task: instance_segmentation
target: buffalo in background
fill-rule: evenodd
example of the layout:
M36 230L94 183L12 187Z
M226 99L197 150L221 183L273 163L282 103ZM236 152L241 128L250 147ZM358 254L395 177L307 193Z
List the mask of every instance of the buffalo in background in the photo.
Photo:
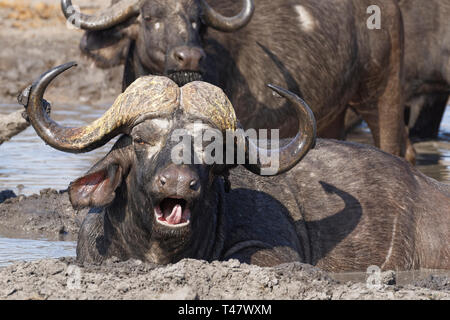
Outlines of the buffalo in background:
M286 88L308 101L318 122L319 137L343 138L345 112L350 104L369 125L376 145L383 150L414 161L415 153L408 139L404 122L404 105L401 81L403 72L403 29L400 11L395 0L344 0L338 1L292 0L258 0L254 6L252 1L210 0L208 5L205 0L131 0L113 1L112 7L100 14L91 16L74 11L70 0L62 0L62 9L69 21L87 30L80 44L81 50L103 68L125 64L123 83L124 89L138 77L146 75L167 75L181 85L194 80L203 80L221 87L231 100L241 122L245 128L280 128L282 137L294 136L297 131L295 115L287 102L265 89L265 84L270 82ZM376 4L382 11L381 29L369 30L367 8Z
M446 108L450 93L450 0L430 0L426 1L416 0L398 0L403 15L405 30L405 90L406 104L409 109L409 123L411 138L432 139L437 137L441 121Z
M436 139L438 135L441 121L446 108L450 93L450 0L431 0L427 1L415 0L398 0L403 15L405 34L405 80L404 84L405 102L405 120L410 130L410 136L412 140ZM346 132L350 131L361 122L361 118L349 109L346 120Z

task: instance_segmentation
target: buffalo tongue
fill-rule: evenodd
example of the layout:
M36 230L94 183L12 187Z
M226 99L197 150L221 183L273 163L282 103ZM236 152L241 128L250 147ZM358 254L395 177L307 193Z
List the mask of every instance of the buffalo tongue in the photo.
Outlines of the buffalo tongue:
M174 225L180 224L182 221L182 214L183 210L181 205L180 204L176 204L175 207L174 205L171 211L169 207L164 210L164 217L167 222L168 223Z

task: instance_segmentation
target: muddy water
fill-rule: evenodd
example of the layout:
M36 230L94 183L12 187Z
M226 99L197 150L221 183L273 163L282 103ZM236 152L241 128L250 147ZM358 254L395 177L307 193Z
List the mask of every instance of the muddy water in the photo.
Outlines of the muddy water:
M5 238L0 237L0 267L2 267L17 261L30 261L45 258L49 258L70 257L75 256L75 251L76 243L74 242L57 241L37 240L27 239Z
M408 285L431 277L450 277L450 271L446 270L442 270L422 269L423 270L405 271L395 271L395 284L402 286ZM342 273L331 273L330 276L334 279L342 283L345 283L349 281L363 283L368 283L368 277L372 274L361 272L346 272Z
M44 188L53 188L59 190L66 189L69 183L85 172L111 148L112 142L102 148L87 154L80 154L76 155L64 153L53 149L46 145L36 134L33 128L30 127L23 132L0 146L0 190L11 189L17 194L29 194L37 193ZM24 235L10 234L4 230L0 230L0 268L16 261L28 261L45 258L53 258L75 256L76 242L64 241L49 241L45 239L25 239ZM101 116L108 106L91 107L87 106L54 106L52 114L55 120L66 126L79 126L87 123ZM0 105L0 114L5 114L20 109L19 105Z
M36 134L34 128L30 127L7 142L0 146L0 190L11 189L17 194L21 193L27 195L36 193L45 188L53 188L59 190L66 189L69 183L85 172L111 148L111 143L104 147L86 154L69 154L55 150L46 145ZM90 107L86 106L53 106L52 116L55 120L66 126L80 126L94 120L103 114L107 106ZM20 109L19 105L0 105L0 115Z
M11 189L17 194L34 194L45 188L53 188L59 190L66 189L69 183L85 172L111 148L112 142L102 148L89 153L76 155L60 152L49 147L39 139L31 127L22 133L0 146L0 190ZM31 260L45 258L75 255L75 243L27 239L16 239L21 235L8 235L0 230L0 267L18 260ZM440 181L450 184L450 107L449 105L442 124L439 141L423 142L415 145L418 152L418 168L426 174ZM80 126L100 117L109 106L53 106L52 114L55 120L66 126ZM370 143L371 139L370 133L365 126L359 128L357 133L350 135L349 140L365 143ZM19 109L19 105L0 105L0 114L5 114Z

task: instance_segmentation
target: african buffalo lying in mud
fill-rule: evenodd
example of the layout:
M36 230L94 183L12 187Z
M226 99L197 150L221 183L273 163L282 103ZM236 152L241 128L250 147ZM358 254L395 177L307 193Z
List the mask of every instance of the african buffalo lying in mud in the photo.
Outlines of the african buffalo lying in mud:
M409 125L411 129L411 136L419 138L436 138L438 134L440 125L450 94L450 0L398 0L404 18L405 38L405 91L406 103L410 110Z
M290 101L295 108L300 130L294 138L278 148L271 148L271 155L279 155L279 166L274 176L259 176L269 163L259 156L261 151L252 140L243 136L231 104L221 89L205 82L192 82L180 88L170 79L159 76L148 76L138 79L119 96L112 107L98 120L82 128L65 128L50 119L42 106L44 92L51 81L74 64L66 64L49 71L33 84L27 108L31 123L41 138L52 147L67 152L85 152L103 145L115 136L123 134L109 153L84 176L70 184L69 193L74 208L92 207L80 230L76 257L82 262L100 262L112 255L124 260L131 258L162 264L172 263L186 257L208 260L224 260L234 258L247 263L269 266L291 261L306 262L332 271L364 270L372 264L387 269L436 268L450 268L450 254L449 241L450 187L425 176L403 160L372 147L331 140L315 140L315 118L306 103L289 91L270 86L279 94ZM173 154L179 154L179 139L172 139L178 130L192 139L192 125L199 121L211 131L236 133L233 148L245 150L243 166L199 162L192 164L175 162ZM194 153L201 159L209 144L205 143ZM249 150L256 150L257 162L248 161L252 156ZM227 147L225 151L227 158L232 149Z
M319 137L343 138L345 110L350 104L369 125L376 145L385 151L414 160L414 149L409 143L404 124L404 110L401 80L403 69L403 32L400 12L395 0L346 0L336 1L296 0L258 0L255 7L252 0L235 1L227 0L202 0L129 0L115 1L108 10L96 16L79 13L74 9L70 0L62 0L62 9L68 20L87 31L81 41L81 50L101 67L125 64L123 83L124 89L142 75L167 75L181 86L193 80L203 80L221 87L230 99L244 128L280 128L282 137L293 136L297 132L295 115L287 102L265 89L265 84L270 82L285 87L310 102L318 124ZM368 18L367 9L376 4L382 12L381 30L370 30L367 25Z

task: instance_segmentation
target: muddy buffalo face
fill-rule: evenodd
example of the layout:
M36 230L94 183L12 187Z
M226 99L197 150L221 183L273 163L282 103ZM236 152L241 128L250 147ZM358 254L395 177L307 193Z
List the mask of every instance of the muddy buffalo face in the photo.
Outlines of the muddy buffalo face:
M97 16L90 16L79 13L74 8L70 0L62 0L62 9L68 20L77 26L88 31L83 38L81 44L82 51L93 58L100 67L107 67L121 63L127 59L131 65L127 67L132 69L135 77L150 74L168 76L181 86L191 81L201 80L204 70L203 61L205 57L205 53L202 48L202 36L207 25L222 31L231 32L243 27L250 21L254 10L253 0L245 0L242 12L234 17L223 17L215 11L203 0L147 0L115 1L108 11Z
M141 9L141 24L136 42L137 52L138 58L147 69L153 71L158 74L163 74L168 75L180 85L197 80L201 80L203 71L202 64L205 54L201 45L201 30L202 26L197 6L191 2L168 2L160 3L156 1L146 2Z
M205 218L202 213L202 204L211 201L209 192L217 176L223 173L223 167L199 161L208 144L203 142L194 152L193 138L195 135L191 120L199 120L192 117L188 123L183 118L187 115L181 112L171 118L147 120L133 128L129 136L132 142L129 151L131 155L130 171L128 176L130 189L133 190L133 202L137 203L136 207L147 208L143 211L137 209L133 212L139 212L143 221L147 221L152 227L153 233L166 237L172 235L183 236L185 237L200 226ZM174 155L181 145L189 154L189 159L181 163L176 160ZM221 133L221 129L214 126L203 125L201 130L214 130ZM181 142L172 137L179 137L178 131L190 137L182 136L187 141ZM76 181L71 188L71 192L75 191Z
M223 167L204 163L194 164L194 158L200 156L207 144L202 144L202 149L192 153L191 160L184 163L173 162L173 154L180 145L180 142L171 138L179 131L192 136L192 125L183 120L183 111L163 118L147 119L133 127L130 133L122 136L108 155L94 166L86 175L71 183L69 190L70 199L73 205L78 208L111 206L119 208L126 202L133 208L129 214L148 230L152 231L153 237L162 237L166 239L174 236L188 239L193 230L198 230L206 218L202 213L202 204L210 201L208 192L217 176L221 174ZM201 129L208 130L220 130L216 127L206 125ZM182 145L193 151L193 146Z
M120 219L130 219L150 230L165 237L174 235L186 238L186 234L197 228L209 217L202 217L202 206L215 199L208 198L213 184L231 168L239 164L260 175L267 163L258 157L263 151L240 130L232 105L220 88L204 82L192 82L180 88L169 78L157 76L141 77L132 84L116 100L113 105L101 118L81 128L65 128L53 121L43 109L43 96L46 88L55 77L75 64L69 63L49 71L33 84L29 97L27 112L31 123L40 137L50 146L63 151L76 153L90 151L103 145L117 135L123 134L108 155L98 163L83 177L72 183L70 187L70 198L74 207L116 207L127 206L130 217ZM315 121L311 111L302 100L288 91L272 86L272 89L292 102L296 109L301 131L285 147L269 150L272 155L276 155L278 165L274 174L280 174L290 169L304 157L315 141ZM234 156L229 163L227 156L231 150L244 150L243 162L236 164ZM224 154L222 160L210 161L209 155L218 155L222 150ZM216 142L214 153L210 148L212 141ZM248 162L252 158L256 159L255 163ZM255 152L256 158L249 153ZM210 138L204 138L207 132ZM231 140L225 139L231 135Z

